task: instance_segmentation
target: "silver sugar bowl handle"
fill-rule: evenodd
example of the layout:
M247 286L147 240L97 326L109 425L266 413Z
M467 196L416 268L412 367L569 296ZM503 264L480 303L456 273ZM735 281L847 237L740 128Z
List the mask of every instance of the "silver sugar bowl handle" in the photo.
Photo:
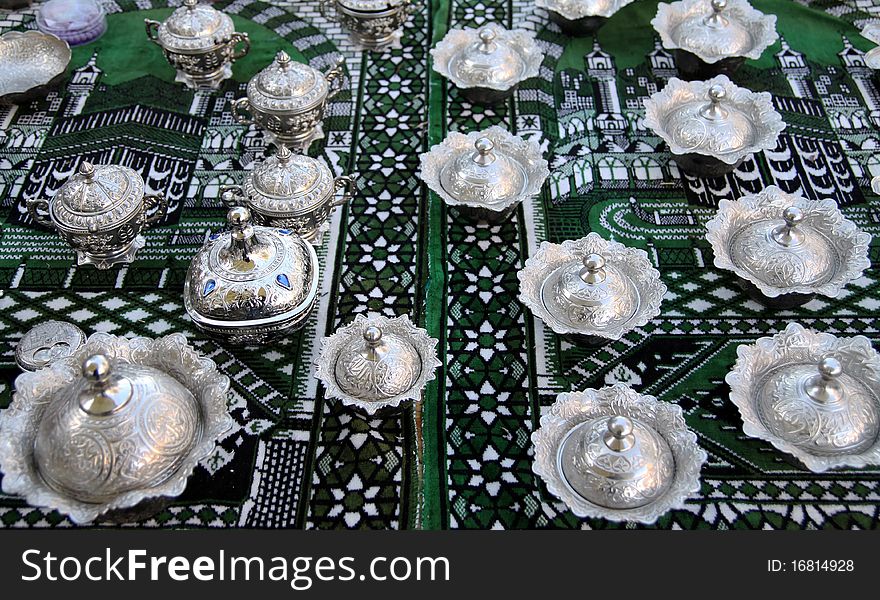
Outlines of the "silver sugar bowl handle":
M334 179L334 188L337 192L341 190L343 191L342 197L334 201L331 205L333 208L345 205L353 199L356 194L357 188L356 184L357 176L355 175L348 176L339 176Z

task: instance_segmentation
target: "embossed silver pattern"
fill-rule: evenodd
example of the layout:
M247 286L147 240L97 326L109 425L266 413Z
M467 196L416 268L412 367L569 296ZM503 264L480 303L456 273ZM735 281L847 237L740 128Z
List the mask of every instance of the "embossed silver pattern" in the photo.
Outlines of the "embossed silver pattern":
M814 473L845 466L858 467L880 464L880 358L866 337L839 338L807 329L797 323L790 323L782 333L758 339L754 345L740 345L737 349L737 362L725 379L731 389L730 399L742 415L744 434L769 442L778 449L794 456Z
M411 13L413 5L411 0L321 0L319 7L322 14L327 19L338 22L349 31L354 43L369 50L380 50L398 43L402 33L402 28Z
M45 367L55 360L71 355L79 349L86 341L86 337L83 331L72 323L53 320L48 320L35 326L24 334L16 346L15 354L16 362L23 371L35 371Z
M535 6L556 13L569 20L575 20L587 17L610 17L622 8L630 4L636 0L535 0Z
M531 436L535 454L532 470L544 480L549 491L561 499L577 517L651 523L665 513L684 506L686 499L700 490L700 471L708 456L697 444L697 437L686 425L680 407L637 392L622 383L608 387L561 394L540 421L540 426Z
M53 35L36 31L11 31L0 36L0 103L14 103L38 95L56 83L63 77L72 55L69 45L64 41Z

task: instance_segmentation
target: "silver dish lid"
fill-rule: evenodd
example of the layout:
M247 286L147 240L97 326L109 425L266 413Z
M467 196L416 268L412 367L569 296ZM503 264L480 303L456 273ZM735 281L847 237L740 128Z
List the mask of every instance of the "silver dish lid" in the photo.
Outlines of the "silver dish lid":
M444 38L431 51L434 70L451 81L459 88L485 88L497 90L508 90L522 81L538 75L543 58L543 53L537 44L532 32L519 29L507 30L499 25L488 25L478 29L450 29Z
M880 23L874 22L865 26L861 32L861 35L870 41L876 44L880 44ZM864 56L865 64L870 68L875 70L880 69L880 47L875 47L868 51Z
M249 204L260 214L289 216L309 213L335 193L334 175L323 161L304 155L292 154L286 145L280 145L276 154L259 163L245 180L243 188Z
M540 421L540 426L531 436L535 451L534 472L543 478L550 492L561 499L577 517L603 518L616 521L631 521L649 524L668 511L683 507L686 499L700 489L699 475L708 455L697 445L697 437L686 425L680 407L637 392L622 383L608 387L561 394Z
M18 95L48 84L64 73L72 57L72 53L68 43L52 34L32 30L28 31L9 31L0 36L0 99L13 102Z
M138 173L127 167L115 165L94 165L87 161L82 161L75 174L64 183L50 202L50 217L59 226L76 229L99 230L114 226L127 220L134 214L143 211L144 181Z
M463 205L500 211L539 193L544 182L549 175L548 163L544 159L536 142L524 140L497 126L493 126L482 132L473 132L466 135L454 131L440 144L420 156L421 165L420 178L449 205Z
M776 147L779 135L786 127L780 114L773 109L771 93L758 93L736 86L724 74L704 82L686 82L673 77L663 90L654 94L644 102L646 111L645 124L664 140L673 154L680 155L694 153L714 158L730 165L736 164L748 155Z
M842 466L858 467L880 464L880 357L866 337L840 338L806 329L797 323L790 323L784 331L773 336L758 339L754 345L740 345L737 349L737 362L725 379L731 388L730 400L738 407L744 423L743 430L747 435L767 441L780 450L794 456L815 473Z
M285 322L295 316L309 313L314 303L319 285L319 263L313 246L289 230L251 225L251 212L247 208L237 207L228 212L229 231L211 235L206 243L192 259L184 288L185 309L197 324L224 328L265 326Z
M862 231L851 221L845 218L833 200L817 201L786 193L776 186L769 186L759 194L746 196L736 201L721 200L717 215L708 222L706 238L713 247L715 267L732 271L738 276L751 282L766 296L771 298L790 293L813 294L836 297L847 284L860 277L870 265L868 254L871 235Z
M232 19L224 13L214 8L209 4L201 4L196 0L183 0L183 5L175 10L165 21L160 24L157 35L159 44L167 50L185 53L191 53L209 49L229 41L235 31Z
M435 370L440 364L436 354L437 340L428 336L426 331L415 326L406 315L390 318L378 315L358 315L353 322L339 329L331 337L324 338L315 376L324 383L328 397L340 399L344 405L358 408L372 415L379 409L399 406L403 401L418 401L427 382L435 378Z
M561 245L543 242L535 255L527 260L523 269L519 271L520 289L519 299L558 334L581 334L597 336L615 340L634 328L643 326L660 313L660 306L667 289L660 279L660 275L643 250L627 247L617 242L605 240L595 232L577 241L565 241Z
M15 357L17 363L22 370L29 371L35 371L45 367L55 361L75 353L86 341L86 336L80 328L68 322L49 320L37 325L24 334L16 346Z
M324 74L310 66L293 60L285 51L279 51L271 64L254 76L248 83L246 92L249 103L255 108L271 112L288 112L297 113L307 111L323 102L329 95L330 87Z
M756 10L745 0L684 0L678 2L658 4L658 13L651 23L660 36L664 47L669 50L678 49L688 51L707 63L712 64L724 59L734 57L743 57L758 60L762 53L778 39L775 15L766 15Z
M535 6L558 14L569 20L575 20L587 17L610 17L622 8L630 4L636 0L535 0Z
M383 12L389 10L407 5L412 0L335 0L339 5L348 11L358 13L358 12L367 13Z
M195 466L214 452L216 440L233 426L227 407L229 381L210 359L202 358L179 333L159 339L135 338L129 339L96 332L80 349L36 372L25 372L16 379L12 405L0 415L0 466L4 493L23 495L30 504L56 509L69 515L75 522L84 523L111 509L128 508L151 496L179 496Z

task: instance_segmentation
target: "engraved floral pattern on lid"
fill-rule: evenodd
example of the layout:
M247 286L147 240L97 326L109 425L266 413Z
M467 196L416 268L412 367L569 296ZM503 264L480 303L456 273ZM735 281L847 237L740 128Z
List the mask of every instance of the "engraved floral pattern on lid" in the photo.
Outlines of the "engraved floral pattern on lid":
M304 111L324 101L329 93L329 85L324 74L308 65L292 60L285 51L279 51L272 63L250 80L247 86L247 98L254 107L269 111Z
M334 194L334 177L329 168L320 160L304 155L293 154L285 145L280 145L276 154L257 165L245 182L244 191L250 205L262 214L279 215L301 214L313 210Z
M575 20L587 17L610 17L622 8L630 4L636 0L535 0L535 6L556 13L569 20Z
M161 46L172 51L190 52L198 50L204 50L229 41L235 31L234 25L230 17L207 4L201 4L196 0L184 0L184 4L175 10L170 17L160 24L158 31L158 40Z

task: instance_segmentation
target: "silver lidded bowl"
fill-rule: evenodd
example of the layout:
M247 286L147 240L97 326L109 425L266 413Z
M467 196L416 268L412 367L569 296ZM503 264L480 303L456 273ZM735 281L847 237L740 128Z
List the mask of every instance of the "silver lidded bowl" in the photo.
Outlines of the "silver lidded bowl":
M456 206L461 213L473 220L495 222L506 220L524 199L537 195L549 174L548 164L536 142L523 139L496 125L483 131L464 134L452 131L441 144L433 146L429 152L420 155L421 168L420 178L449 205Z
M347 203L355 194L355 178L348 176L334 177L329 167L321 160L304 155L295 155L282 143L274 155L258 163L248 175L242 187L223 188L220 199L229 207L246 206L259 224L291 230L315 245L320 245L327 222L334 209ZM336 200L336 194L341 191L343 196Z
M431 51L434 70L454 84L468 101L478 104L494 104L511 97L520 82L538 75L544 56L532 32L520 29L508 30L499 25L492 24L476 29L450 29L444 38Z
M706 238L713 248L715 267L733 272L742 280L754 299L777 308L786 308L802 304L817 294L836 298L846 285L862 276L863 271L870 267L868 253L871 235L862 231L849 219L845 218L833 200L811 200L784 192L776 186L769 186L758 194L743 197L736 201L721 200L716 216L707 223Z
M37 31L10 31L0 36L0 104L18 104L47 93L63 79L72 55L68 44L54 35Z
M535 0L535 6L547 11L552 21L560 26L561 30L568 35L579 36L590 35L594 33L613 15L622 8L634 2L634 0Z
M425 385L435 378L435 370L441 364L436 353L437 340L428 336L426 331L415 326L406 315L390 318L379 315L366 315L360 314L349 324L340 328L332 335L324 339L317 363L316 377L325 385L327 397L339 399L342 403L358 412L374 415L378 411L387 412L399 407L404 403L419 401Z
M535 255L529 258L518 274L520 285L519 299L538 317L557 334L568 336L578 343L594 344L619 339L626 333L646 324L660 313L660 306L667 289L645 251L604 239L593 231L582 239L564 241L561 245L544 241Z
M0 460L3 492L23 496L29 504L59 510L78 523L88 523L109 510L131 508L147 498L180 496L194 467L213 453L217 440L233 425L226 406L230 379L218 372L214 362L199 355L179 333L153 340L141 337L129 339L96 332L80 349L40 370L19 375L11 405L0 414Z
M86 336L80 328L68 322L49 320L40 323L25 333L16 345L15 356L16 362L23 371L35 371L47 366L56 360L69 356L77 351L86 341Z
M677 66L680 76L686 79L706 79L722 73L729 74L734 72L748 59L758 60L764 51L778 39L775 15L766 15L755 9L745 0L683 0L678 2L658 4L658 13L651 23L660 36L663 46L668 50L675 50Z
M260 344L302 328L316 304L319 284L319 264L314 247L290 230L252 225L250 210L237 206L228 212L229 231L212 234L191 261L184 286L184 308L197 327L232 344Z
M321 14L327 19L338 22L349 31L353 42L367 50L380 51L399 42L404 24L412 11L412 0L321 0L319 7Z
M773 107L771 94L766 92L757 93L734 85L724 74L703 82L688 82L675 78L670 79L665 88L644 101L646 111L645 124L667 143L674 159L683 170L698 176L709 177L721 176L735 170L749 155L776 147L779 135L786 127L781 116Z
M795 457L813 472L822 472L832 468L880 465L880 357L866 337L839 338L830 334L816 332L791 322L782 333L758 339L754 345L740 345L737 349L737 360L733 369L725 378L731 389L730 398L740 411L745 435L769 442L779 450Z
M271 64L255 75L247 84L246 96L233 102L232 111L238 122L248 125L253 124L262 129L271 143L286 145L298 152L306 153L311 142L324 137L322 123L328 101L341 91L344 78L343 59L339 59L338 63L325 74L310 66L293 60L285 51L279 51Z
M561 394L540 421L540 426L531 436L535 451L533 471L543 479L550 493L560 498L576 516L651 524L668 511L683 507L687 498L700 490L700 471L708 456L697 444L697 436L688 429L679 406L639 394L627 385L616 384L608 387Z
M176 80L193 89L217 89L223 81L232 77L232 63L246 55L251 47L247 33L236 32L233 21L229 16L207 4L201 4L196 0L183 0L183 6L179 7L162 23L145 18L146 36L162 49L166 59L177 71Z
M146 243L141 231L165 218L168 207L167 199L161 194L154 195L146 194L144 181L138 173L127 167L115 165L96 165L84 160L73 175L64 183L51 200L39 199L27 199L27 208L32 218L39 224L55 230L76 252L78 265L92 264L99 269L108 269L117 264L133 262L138 251Z

